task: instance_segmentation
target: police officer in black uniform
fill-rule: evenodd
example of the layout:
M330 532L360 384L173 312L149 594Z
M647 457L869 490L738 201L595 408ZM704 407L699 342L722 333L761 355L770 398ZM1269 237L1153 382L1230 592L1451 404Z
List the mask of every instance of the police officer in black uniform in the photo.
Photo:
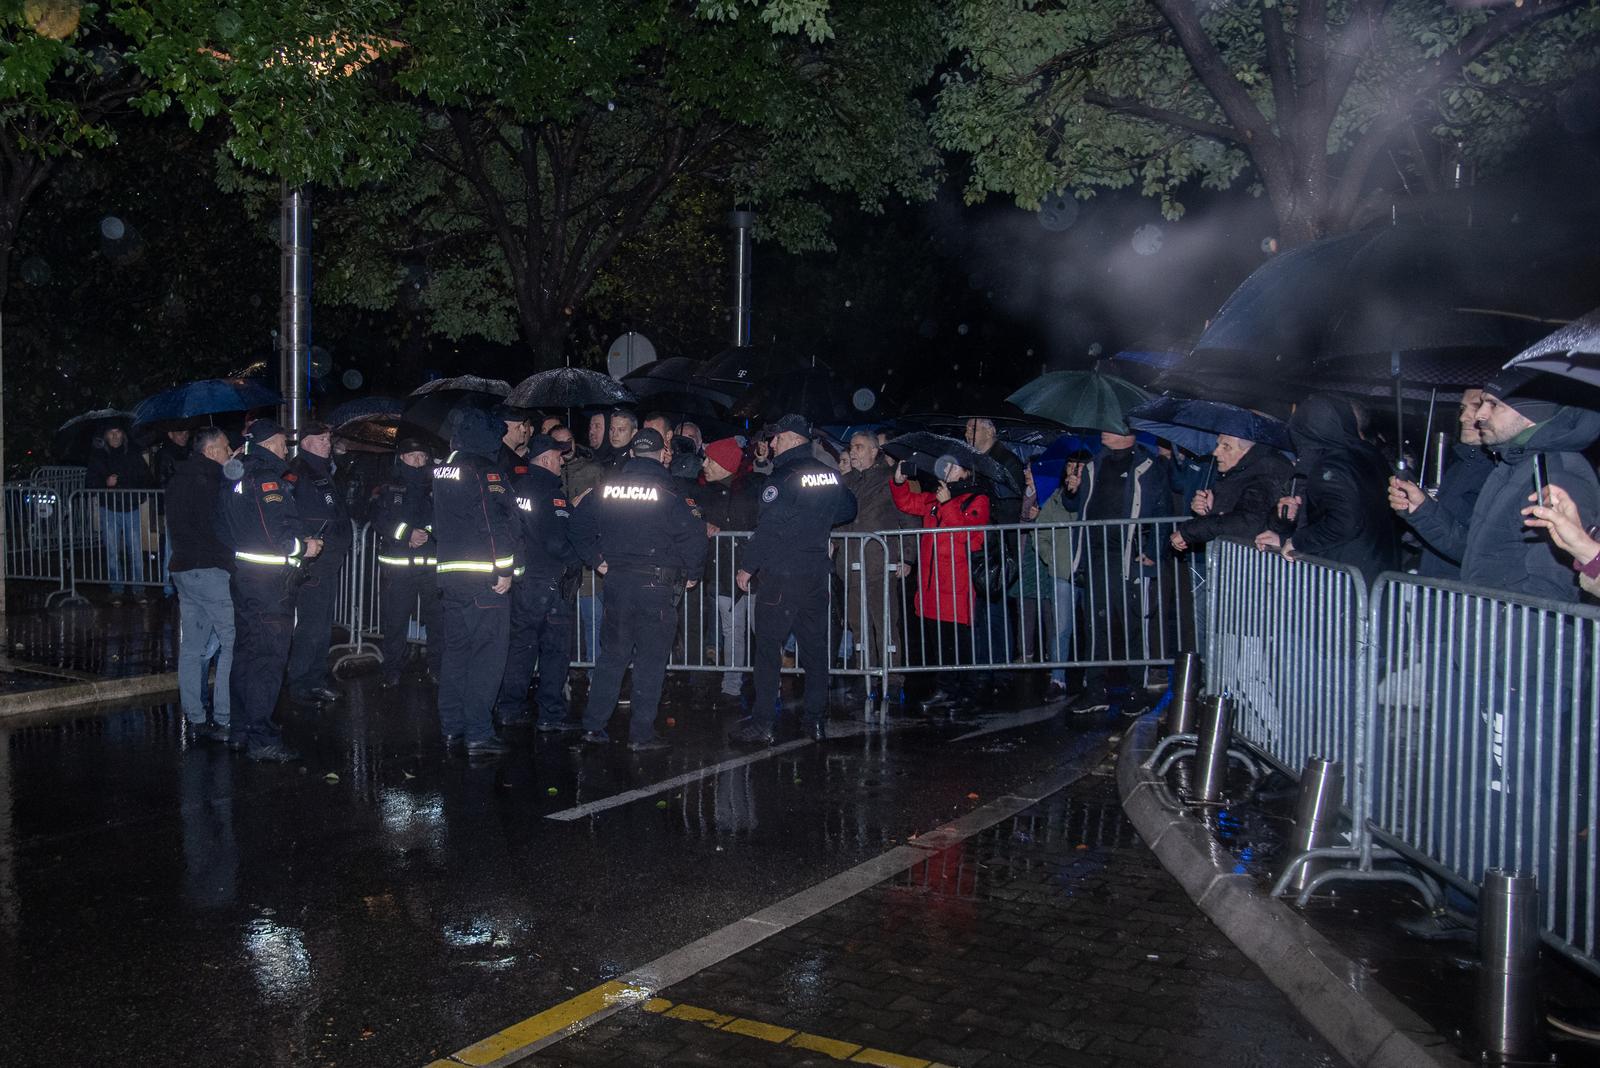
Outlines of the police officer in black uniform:
M505 665L509 627L509 594L517 561L518 526L508 476L498 462L505 425L489 413L476 409L465 409L452 436L450 455L432 469L434 536L437 541L437 571L445 645L438 701L441 726L447 744L463 743L469 756L501 754L510 748L494 734L492 716Z
M572 516L572 541L585 564L604 576L602 632L583 723L585 744L604 744L610 740L604 729L616 706L624 672L633 664L629 749L636 752L668 748L668 743L654 734L654 723L677 625L677 610L684 591L700 580L707 549L704 523L680 495L665 465L666 445L657 430L640 430L627 447L627 458L585 497Z
M287 439L283 428L271 419L258 419L249 425L243 455L223 466L226 483L218 507L218 532L235 557L231 585L236 628L234 662L230 682L231 721L228 745L255 760L285 762L299 759L299 754L284 744L271 719L282 686L290 648L299 571L306 561L316 559L324 548L320 539L305 537L292 490L286 480Z
M512 488L522 527L521 563L512 587L509 649L497 707L502 728L534 726L528 703L528 690L537 663L537 729L549 734L578 728L568 722L564 693L575 630L577 581L583 568L569 537L570 512L561 477L563 443L540 433L528 440L522 461L513 471Z
M440 676L444 642L439 625L439 598L435 570L437 564L436 549L432 534L431 448L420 439L408 438L397 442L392 478L377 492L372 521L380 538L378 555L381 597L380 620L383 688L394 688L400 684L406 648L409 619L420 602L420 620L427 633L426 653L429 676L436 682Z
M350 519L341 493L334 483L331 429L326 423L311 421L300 430L299 451L284 478L292 485L304 537L322 538L324 551L304 565L296 605L296 620L288 664L287 687L291 701L304 705L337 701L342 695L330 687L328 663L334 609L341 575L348 557L353 536Z
M773 425L773 469L762 488L760 512L755 530L740 559L736 581L740 589L755 595L752 658L754 670L754 702L750 719L729 737L738 745L771 744L780 679L782 648L791 631L795 636L805 675L803 728L818 741L826 737L826 704L832 651L827 647L832 567L828 549L831 529L856 517L855 495L843 485L838 472L812 457L810 424L801 416L790 413Z

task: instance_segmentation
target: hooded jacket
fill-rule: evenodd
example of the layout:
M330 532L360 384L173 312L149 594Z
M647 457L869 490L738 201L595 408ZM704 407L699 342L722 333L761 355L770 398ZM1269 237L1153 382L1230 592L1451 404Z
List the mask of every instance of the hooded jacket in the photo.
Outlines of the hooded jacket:
M1131 447L1131 463L1125 476L1113 479L1105 473L1109 460L1123 456L1118 450L1102 449L1086 467L1077 492L1069 491L1064 477L1057 494L1065 508L1083 518L1094 518L1097 493L1107 509L1101 512L1104 517L1132 520L1169 516L1173 511L1171 468L1167 460L1139 445ZM1139 578L1144 567L1142 559L1159 560L1162 549L1156 524L1123 527L1119 550L1122 578ZM1073 550L1072 568L1076 572L1083 563L1085 545L1108 546L1112 543L1098 535L1078 538ZM1121 496L1108 499L1112 493Z
M1482 447L1457 442L1452 449L1452 459L1440 480L1437 492L1429 501L1448 513L1450 524L1465 527L1470 520L1477 499L1487 478L1494 468L1494 460ZM1417 569L1418 576L1433 578L1458 579L1460 575L1460 556L1439 551L1427 539L1420 536L1422 552ZM1411 516L1402 516L1409 523Z
M1442 554L1460 558L1462 582L1504 589L1518 594L1574 603L1581 597L1576 575L1567 556L1553 546L1544 532L1524 527L1522 512L1534 490L1534 456L1545 454L1549 481L1567 490L1582 517L1600 513L1600 480L1580 452L1600 438L1600 412L1563 406L1548 420L1530 429L1513 441L1492 449L1496 464L1485 480L1467 524L1434 501L1425 502L1408 518L1418 534Z
M1176 529L1189 544L1199 544L1221 537L1231 537L1248 540L1267 529L1273 516L1277 500L1288 492L1293 473L1293 465L1277 450L1263 444L1254 444L1229 471L1220 473L1212 487L1213 503L1208 515L1194 517L1178 525Z
M465 411L451 439L452 454L433 468L434 536L437 543L437 571L441 579L479 580L488 585L513 575L520 531L507 474L498 464L505 424L484 411L469 409Z
M1295 468L1296 486L1302 499L1292 537L1294 552L1319 557L1358 568L1369 583L1382 572L1399 568L1398 538L1394 517L1387 503L1388 467L1380 454L1359 436L1355 413L1348 401L1315 393L1297 408L1288 425L1300 461Z

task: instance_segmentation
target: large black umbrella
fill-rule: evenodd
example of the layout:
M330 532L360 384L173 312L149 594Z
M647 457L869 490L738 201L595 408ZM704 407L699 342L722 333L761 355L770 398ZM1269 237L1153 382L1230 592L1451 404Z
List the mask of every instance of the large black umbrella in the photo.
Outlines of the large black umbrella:
M814 423L835 425L855 422L869 417L876 403L876 397L870 389L852 387L825 368L818 367L790 371L771 376L755 384L731 409L730 416L737 421L742 420L754 425L772 422L786 414L797 413Z
M182 384L144 399L135 408L133 413L135 426L174 429L191 426L217 414L243 412L256 408L273 407L282 402L278 392L253 379L240 377L202 380Z
M536 409L554 409L596 407L637 403L637 398L626 386L607 375L584 368L562 367L536 373L523 380L507 396L506 403L514 407Z
M753 345L726 349L706 360L701 369L699 380L711 388L724 390L733 396L737 396L757 383L785 372L804 369L816 366L814 361L768 345Z
M333 427L333 434L358 451L391 451L399 435L405 403L397 398L374 396L351 400L339 405L329 414L327 422Z
M883 451L896 460L904 462L909 470L937 476L936 463L942 459L952 460L973 473L987 479L999 489L1008 489L1017 494L1023 492L1002 465L986 455L978 453L964 441L930 432L916 431L895 437L884 444Z
M1215 449L1218 435L1225 434L1287 451L1293 448L1286 424L1279 420L1238 406L1211 401L1161 397L1133 409L1128 414L1128 423L1134 430L1143 430L1164 438L1196 455L1207 455Z
M129 432L134 419L133 413L115 409L100 409L79 414L65 421L56 431L53 440L55 454L65 462L78 463L85 459L95 438L99 437L106 429L116 427Z
M675 397L700 396L712 407L724 410L734 403L735 396L741 389L718 388L703 378L703 362L682 356L653 361L638 368L624 376L622 381L642 402L654 406L659 406L654 398L665 393Z
M1506 365L1541 371L1571 378L1593 386L1600 386L1600 310L1595 310L1538 341L1510 360Z
M468 375L430 381L417 389L406 399L402 413L404 421L448 443L459 415L454 414L467 406L487 410L504 402L510 391L510 385L503 380Z

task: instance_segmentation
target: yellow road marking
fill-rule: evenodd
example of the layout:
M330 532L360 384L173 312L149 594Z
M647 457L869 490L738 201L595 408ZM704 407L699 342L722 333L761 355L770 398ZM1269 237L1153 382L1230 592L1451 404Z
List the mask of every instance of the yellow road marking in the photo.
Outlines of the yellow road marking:
M503 1058L540 1040L573 1027L596 1013L621 1001L630 1002L644 1000L651 991L620 981L610 981L513 1025L453 1054L453 1061L479 1068L493 1064Z
M797 1033L795 1029L782 1027L758 1021L741 1018L736 1018L722 1027L723 1031L744 1035L777 1044L781 1044Z
M713 1012L708 1010L686 1005L678 1005L665 1014L669 1017L681 1021L700 1023L713 1029L723 1028L734 1020L734 1016Z
M794 1047L824 1054L837 1060L848 1060L850 1056L863 1048L858 1044L801 1032L789 1040L788 1044Z
M901 1055L851 1042L834 1039L760 1021L718 1013L705 1008L684 1004L675 1004L663 998L651 998L642 1007L648 1012L684 1022L690 1022L727 1032L825 1055L835 1060L874 1065L884 1068L950 1068L944 1065L924 1059Z
M932 1063L925 1059L904 1056L876 1049L869 1048L860 1051L851 1058L852 1063L861 1063L880 1066L880 1068L927 1068Z

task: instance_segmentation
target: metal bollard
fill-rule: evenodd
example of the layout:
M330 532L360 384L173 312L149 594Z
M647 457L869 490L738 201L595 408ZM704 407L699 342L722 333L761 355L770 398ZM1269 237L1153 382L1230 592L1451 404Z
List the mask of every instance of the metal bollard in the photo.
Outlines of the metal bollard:
M1231 702L1225 695L1202 699L1199 732L1199 744L1195 760L1195 782L1194 795L1200 802L1215 803L1222 800L1228 765L1228 752L1231 742Z
M1179 653L1174 662L1171 674L1171 700L1166 710L1162 732L1163 737L1194 732L1194 707L1197 700L1202 678L1202 665L1198 655L1191 652Z
M1479 945L1481 965L1479 974L1477 1016L1485 1063L1496 1064L1537 1059L1543 1054L1543 1029L1540 1009L1538 892L1536 875L1487 869L1479 896Z
M1338 821L1343 788L1342 766L1340 762L1314 756L1307 759L1301 776L1288 852L1290 859L1306 851L1328 845L1334 840ZM1326 868L1326 862L1308 861L1294 866L1294 875L1285 885L1286 891L1297 894L1303 890L1314 876Z

